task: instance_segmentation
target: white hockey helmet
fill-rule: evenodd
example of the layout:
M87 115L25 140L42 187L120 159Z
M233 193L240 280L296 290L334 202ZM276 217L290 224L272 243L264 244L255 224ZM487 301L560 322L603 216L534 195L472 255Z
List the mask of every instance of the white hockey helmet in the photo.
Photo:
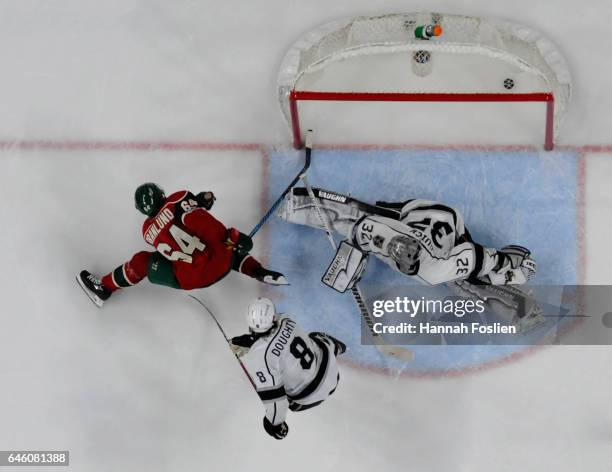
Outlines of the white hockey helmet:
M247 322L251 331L257 333L262 333L268 331L273 326L275 314L275 307L272 301L265 297L259 297L248 305L247 316Z

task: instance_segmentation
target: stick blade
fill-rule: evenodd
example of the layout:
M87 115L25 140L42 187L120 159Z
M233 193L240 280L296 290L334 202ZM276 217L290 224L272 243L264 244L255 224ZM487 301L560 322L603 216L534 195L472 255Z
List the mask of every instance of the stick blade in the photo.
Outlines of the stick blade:
M376 346L379 351L387 356L392 357L405 362L410 362L414 360L414 353L412 350L400 347L401 346L385 345L377 344Z
M312 129L308 129L306 133L305 141L305 145L306 149L312 149L312 144L313 134L314 134Z

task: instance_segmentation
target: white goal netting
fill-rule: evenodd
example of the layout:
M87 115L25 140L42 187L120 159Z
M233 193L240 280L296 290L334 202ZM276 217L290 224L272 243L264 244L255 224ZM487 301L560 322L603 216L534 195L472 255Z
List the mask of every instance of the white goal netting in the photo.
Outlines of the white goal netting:
M325 24L308 33L293 45L284 57L278 78L279 98L283 114L290 126L294 126L291 107L292 93L303 91L317 92L392 93L423 94L434 98L435 94L463 94L464 101L469 101L469 94L478 94L477 101L486 101L487 96L493 101L532 101L534 94L546 94L554 97L554 127L552 133L557 134L568 106L571 94L571 77L565 59L553 43L540 33L523 25L493 19L434 13L410 13L367 17L354 17ZM423 25L441 25L443 34L428 41L415 37L415 28Z

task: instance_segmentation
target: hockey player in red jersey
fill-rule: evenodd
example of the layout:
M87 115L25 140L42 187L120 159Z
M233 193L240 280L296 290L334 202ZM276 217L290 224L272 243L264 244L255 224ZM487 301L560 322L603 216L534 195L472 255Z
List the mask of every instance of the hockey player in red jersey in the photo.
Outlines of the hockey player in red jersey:
M249 252L253 246L251 238L234 228L227 228L209 212L215 201L213 192L202 192L196 195L186 190L176 192L167 197L159 186L153 183L145 183L137 188L135 195L136 208L148 217L142 227L143 237L147 243L155 247L156 251L139 251L131 259L99 279L84 269L77 277L77 281L94 303L100 307L116 290L134 285L147 277L153 283L185 290L207 287L219 281L233 269L263 282L274 285L286 285L287 281L282 274L264 268Z

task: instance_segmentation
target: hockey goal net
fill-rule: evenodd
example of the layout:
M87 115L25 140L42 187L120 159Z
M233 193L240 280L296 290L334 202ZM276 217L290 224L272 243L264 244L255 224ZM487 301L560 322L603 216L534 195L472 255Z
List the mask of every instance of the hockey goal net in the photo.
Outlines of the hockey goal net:
M545 108L544 148L551 150L570 100L571 77L565 60L554 44L540 33L526 26L499 20L435 13L410 13L344 19L323 25L308 33L293 45L284 58L279 75L279 98L282 110L291 130L295 148L301 147L306 125L302 124L301 106L306 102L544 102ZM443 34L428 40L419 39L415 30L425 25L439 25Z

